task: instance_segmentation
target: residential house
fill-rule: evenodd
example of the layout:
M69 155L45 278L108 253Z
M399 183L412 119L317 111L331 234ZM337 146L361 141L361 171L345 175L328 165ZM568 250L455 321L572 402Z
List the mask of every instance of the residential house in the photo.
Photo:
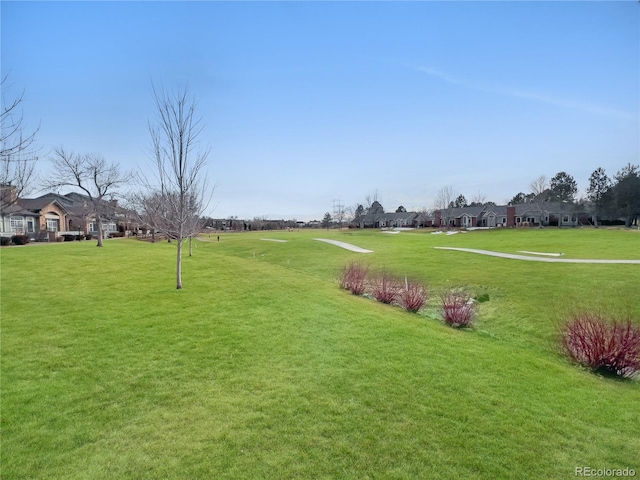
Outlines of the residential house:
M39 223L40 214L27 210L17 203L12 204L3 204L0 208L0 236L26 235L32 238L36 236Z
M562 202L549 202L537 203L533 202L521 204L497 206L492 204L444 209L434 212L434 218L433 225L437 227L454 228L491 227L554 226L574 226L579 225L581 221L586 221L583 215L579 215L574 205Z
M15 194L16 188L9 185L2 186L2 194L0 198L0 236L10 236L20 234L28 235L32 240L45 240L54 241L61 232L80 232L84 234L97 235L97 224L91 203L88 196L73 192L65 195L54 193L48 193L36 198L17 198ZM123 232L128 229L137 229L137 225L132 225L131 220L133 216L125 209L119 208L116 201L104 201L103 207L103 234L106 236L119 230Z
M48 193L40 197L50 199L58 202L65 207L68 213L65 230L70 231L80 231L86 234L96 236L98 233L97 224L91 202L88 196L76 192L73 192L63 195L52 193ZM117 201L103 201L103 216L102 223L103 233L105 236L118 231L119 227L123 231L127 228L127 224L124 210L118 208Z
M0 226L3 236L8 236L20 234L27 235L33 240L54 240L58 232L66 228L66 217L68 212L60 202L48 198L22 199L19 198L13 203L2 208Z

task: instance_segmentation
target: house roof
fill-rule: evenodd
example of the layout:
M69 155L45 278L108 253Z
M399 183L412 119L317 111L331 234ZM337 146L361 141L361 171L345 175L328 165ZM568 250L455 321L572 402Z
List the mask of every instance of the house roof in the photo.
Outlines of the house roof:
M37 217L39 215L32 211L26 210L23 206L18 203L14 203L12 204L0 204L0 212L4 215L16 215Z
M33 199L19 199L18 204L22 206L24 209L36 212L41 210L48 205L52 204L56 204L60 208L66 213L68 211L62 203L57 200L43 196Z
M402 220L409 221L413 219L413 218L417 216L417 212L392 212L394 213L388 212L390 213L380 213L376 218L384 219L389 221L398 220Z
M473 206L452 208L449 208L441 210L442 214L446 215L446 216L455 218L459 218L465 215L473 217L479 217L485 210L490 207L487 205L477 205Z

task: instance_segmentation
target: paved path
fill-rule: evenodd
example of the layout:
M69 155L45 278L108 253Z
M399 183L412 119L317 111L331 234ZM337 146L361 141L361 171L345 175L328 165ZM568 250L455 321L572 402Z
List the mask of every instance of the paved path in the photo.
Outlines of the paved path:
M447 247L435 247L433 248L444 250L451 250L467 252L498 257L519 260L544 262L565 263L579 263L602 264L640 264L640 260L630 260L616 259L612 260L600 259L576 259L554 258L534 257L530 256L502 253L485 250L463 248Z
M315 240L335 245L348 250L359 253L373 253L373 251L364 249L353 245L348 243L327 239L315 238L313 239Z

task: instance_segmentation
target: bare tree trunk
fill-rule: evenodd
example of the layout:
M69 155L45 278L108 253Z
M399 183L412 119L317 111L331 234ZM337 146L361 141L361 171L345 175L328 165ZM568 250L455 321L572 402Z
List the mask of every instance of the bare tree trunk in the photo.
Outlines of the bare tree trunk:
M103 247L103 240L102 242L103 236L103 228L101 219L97 216L96 215L96 220L98 231L98 238L97 247Z
M193 237L191 236L189 236L189 255L191 258L192 254L192 241Z
M176 289L182 289L181 268L181 264L182 242L182 238L178 238L177 244L176 275Z

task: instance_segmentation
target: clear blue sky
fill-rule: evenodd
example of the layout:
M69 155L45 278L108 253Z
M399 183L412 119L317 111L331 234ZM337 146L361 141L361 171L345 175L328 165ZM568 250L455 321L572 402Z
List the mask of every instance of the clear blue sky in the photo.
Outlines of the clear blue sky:
M216 186L210 214L216 217L321 218L337 198L351 206L376 191L385 210L431 208L437 191L448 184L470 200L479 193L500 204L528 187L535 177L566 171L574 177L583 191L594 168L603 167L610 176L628 163L640 164L640 3L629 0L590 2L1 2L2 74L9 74L14 94L24 90L23 112L28 126L42 125L37 139L46 152L59 145L77 152L98 152L128 170L146 168L150 141L147 123L154 114L150 80L170 88L188 83L206 127L200 140L211 147L208 177ZM42 175L51 175L47 160L41 162Z

